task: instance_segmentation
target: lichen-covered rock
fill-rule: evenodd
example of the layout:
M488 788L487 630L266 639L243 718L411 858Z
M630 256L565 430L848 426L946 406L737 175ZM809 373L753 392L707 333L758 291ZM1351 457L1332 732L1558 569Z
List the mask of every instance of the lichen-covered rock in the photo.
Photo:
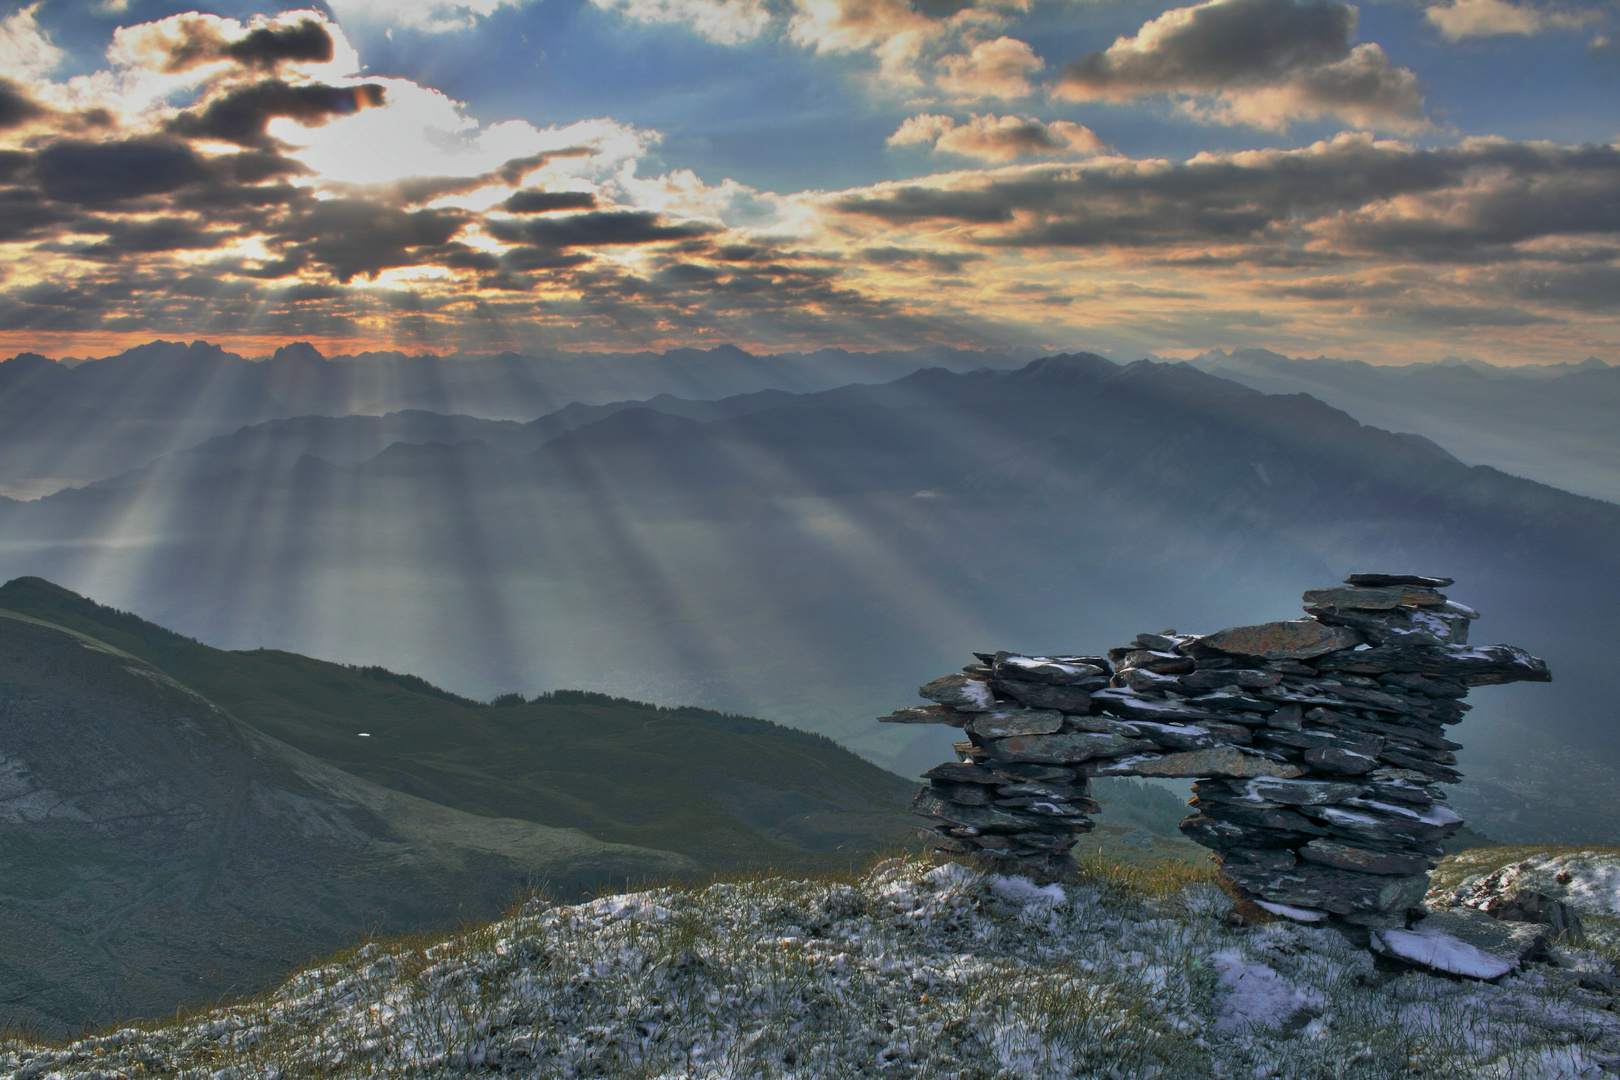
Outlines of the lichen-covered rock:
M1356 631L1343 627L1330 627L1311 618L1231 628L1198 638L1200 648L1230 655L1270 660L1291 659L1309 659L1339 650L1353 648L1362 642Z
M1401 606L1438 607L1446 603L1446 597L1431 588L1422 586L1401 585L1397 586L1352 586L1310 590L1302 594L1305 605L1313 606L1376 611L1393 609Z

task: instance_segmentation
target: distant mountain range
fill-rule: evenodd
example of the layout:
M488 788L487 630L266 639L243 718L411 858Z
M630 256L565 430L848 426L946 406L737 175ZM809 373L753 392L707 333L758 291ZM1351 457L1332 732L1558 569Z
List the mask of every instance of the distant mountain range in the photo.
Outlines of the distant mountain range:
M906 840L912 786L820 738L756 720L573 693L489 705L460 698L415 677L325 663L285 652L217 650L34 578L0 586L0 1022L57 1034L260 989L292 965L376 931L395 933L491 916L532 887L566 900L627 881L688 877L741 866L792 869L845 867Z
M326 358L306 342L283 346L267 359L253 361L206 342L155 341L109 357L60 363L31 352L0 362L0 494L27 498L109 476L249 423L303 416L379 415L409 409L524 422L574 403L596 404L668 394L708 400L772 388L804 393L859 382L885 382L926 366L957 370L1012 366L1030 358L1028 352L979 352L940 348L862 353L834 349L758 357L731 346L649 353L536 356L514 354L437 356L384 352Z
M45 576L233 649L264 646L414 671L472 697L566 686L761 716L824 733L904 774L943 759L948 738L933 730L892 732L868 719L910 700L912 688L983 649L1094 651L1167 626L1190 632L1295 615L1300 591L1360 570L1452 574L1455 597L1486 612L1475 637L1523 645L1552 663L1552 686L1492 688L1464 728L1465 772L1510 778L1531 758L1579 749L1581 761L1613 764L1609 630L1620 585L1620 507L1461 462L1427 438L1382 431L1306 395L1267 395L1184 364L1113 364L1086 354L1043 359L1013 371L924 370L883 385L575 409L526 426L417 415L267 423L106 483L27 503L0 503L0 572ZM1476 826L1498 838L1597 840L1616 834L1608 797L1545 814L1517 787L1481 791Z
M1209 351L1190 362L1201 369L1271 394L1307 393L1371 425L1425 435L1470 464L1483 464L1581 494L1620 503L1620 368L1592 358L1580 364L1504 367L1454 358L1435 364L1384 366L1325 358L1292 358L1258 348L1233 352Z

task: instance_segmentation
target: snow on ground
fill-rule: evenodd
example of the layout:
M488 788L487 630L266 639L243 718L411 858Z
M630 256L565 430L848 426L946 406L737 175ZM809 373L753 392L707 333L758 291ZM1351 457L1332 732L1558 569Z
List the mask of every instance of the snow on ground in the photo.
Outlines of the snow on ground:
M1321 1078L1381 1080L1399 1076L1542 1079L1615 1075L1620 1052L1616 997L1583 986L1559 965L1532 965L1491 984L1424 974L1376 960L1335 931L1281 921L1243 928L1228 923L1228 899L1208 883L1150 894L1099 871L1073 884L1043 887L950 865L892 860L856 881L762 879L616 896L568 907L532 902L514 916L425 947L419 942L375 943L300 973L263 998L152 1029L131 1028L53 1048L0 1040L0 1078L155 1076L232 1080L313 1075L410 1077L483 1072L540 1077L633 1077L657 1080L876 1078ZM1560 948L1555 955L1607 966L1607 954Z
M1482 906L1495 896L1510 894L1524 888L1529 888L1565 902L1581 916L1597 915L1613 919L1620 918L1620 855L1608 850L1536 854L1487 873L1472 875L1446 896L1436 898L1442 903Z
M1394 929L1378 931L1390 954L1434 969L1478 979L1496 979L1517 967L1516 961L1486 953L1473 945L1420 923L1414 930Z

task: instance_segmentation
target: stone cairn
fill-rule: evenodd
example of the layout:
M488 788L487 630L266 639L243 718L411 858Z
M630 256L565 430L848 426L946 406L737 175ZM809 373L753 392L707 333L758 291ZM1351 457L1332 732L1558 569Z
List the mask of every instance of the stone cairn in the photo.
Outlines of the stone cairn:
M932 705L900 709L884 722L945 724L965 730L967 740L953 744L960 759L931 768L912 808L932 823L919 831L941 854L976 857L997 871L1056 881L1071 867L1069 849L1092 828L1089 778L1104 776L1196 779L1184 835L1215 852L1228 885L1269 912L1304 922L1335 921L1372 928L1394 926L1422 899L1440 842L1462 825L1437 784L1457 782L1455 744L1443 732L1471 708L1462 700L1472 686L1550 679L1546 663L1511 645L1468 646L1468 626L1479 614L1439 593L1452 579L1404 575L1356 574L1339 587L1307 591L1304 619L1225 629L1207 635L1143 634L1105 656L974 653L980 661L919 688Z

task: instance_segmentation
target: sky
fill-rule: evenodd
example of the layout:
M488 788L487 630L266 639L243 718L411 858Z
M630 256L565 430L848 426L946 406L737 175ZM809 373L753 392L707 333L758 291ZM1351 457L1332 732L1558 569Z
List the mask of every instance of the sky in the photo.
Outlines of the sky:
M328 352L593 351L734 344L761 352L954 346L1177 356L1244 346L1397 364L1460 355L1508 365L1620 357L1620 0L1217 0L1184 6L1117 0L340 0L296 9L250 2L194 5L130 0L0 3L0 350L100 356L155 338L212 340L250 356L302 339Z

